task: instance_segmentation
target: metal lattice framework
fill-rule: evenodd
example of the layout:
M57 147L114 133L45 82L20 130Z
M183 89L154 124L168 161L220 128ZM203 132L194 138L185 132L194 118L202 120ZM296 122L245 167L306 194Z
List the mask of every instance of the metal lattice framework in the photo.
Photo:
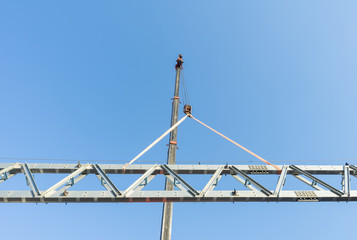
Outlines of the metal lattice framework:
M352 165L288 165L280 166L282 170L279 176L275 189L267 189L263 184L256 181L253 175L267 176L272 175L277 175L278 171L273 166L265 165L156 165L149 164L141 165L136 164L129 166L123 171L124 164L71 164L21 163L0 163L0 183L8 180L17 174L24 174L25 178L30 189L26 191L0 191L0 202L112 202L246 202L273 202L320 201L357 201L357 190L351 190L350 183L351 175L357 177L357 167ZM107 191L68 191L72 186L90 174L95 174ZM142 190L155 176L163 173L180 191L167 191L163 190L149 191ZM67 176L46 190L42 191L38 188L33 174L69 174ZM107 175L109 174L141 174L141 176L126 189L119 190ZM229 191L214 190L223 174L230 175L237 180L238 184L242 184L248 189L243 191L233 189ZM212 175L210 179L202 190L195 189L182 177L187 174ZM314 189L313 191L299 190L283 190L287 175L291 175ZM341 175L341 189L336 188L321 180L315 175Z

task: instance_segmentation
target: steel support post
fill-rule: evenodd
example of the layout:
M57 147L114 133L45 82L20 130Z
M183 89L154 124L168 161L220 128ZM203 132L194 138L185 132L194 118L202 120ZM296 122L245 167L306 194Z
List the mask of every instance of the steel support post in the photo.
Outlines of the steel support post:
M344 195L350 196L350 190L351 192L350 185L350 170L349 165L346 164L344 167L343 184Z
M279 196L279 194L281 191L285 183L286 179L286 177L289 166L286 166L284 165L278 181L276 188L274 192L274 195Z
M161 228L161 235L160 240L170 240L171 238L172 221L173 203L171 202L167 202L163 204L163 208ZM179 100L179 96L180 74L181 68L180 66L176 68L176 75L174 95L172 106L171 126L177 123L178 119L179 105L180 101ZM167 164L171 165L176 163L177 136L177 128L174 128L170 134L169 142L168 157ZM174 190L174 185L166 178L165 187L165 191L170 191Z

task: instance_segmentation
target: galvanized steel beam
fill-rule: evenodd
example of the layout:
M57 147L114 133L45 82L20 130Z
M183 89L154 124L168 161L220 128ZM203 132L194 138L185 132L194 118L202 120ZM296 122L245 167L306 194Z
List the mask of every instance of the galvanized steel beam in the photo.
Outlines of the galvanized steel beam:
M32 173L63 173L61 174L72 173L78 169L77 164L49 163L27 163ZM156 164L134 164L127 166L125 172L121 171L126 164L100 164L101 169L107 174L143 174ZM168 164L169 167L178 174L214 174L220 165L172 165ZM298 165L299 168L311 174L318 175L342 175L344 171L343 165ZM257 174L261 175L270 174L278 175L278 171L273 167L269 165L229 165L232 166L236 166L241 171L247 174ZM267 170L261 172L251 169L256 166L264 166ZM12 163L0 163L0 170L1 170L14 164ZM16 167L10 171L13 173L22 173L21 167ZM228 168L224 168L221 174L230 174L233 172ZM87 170L87 174L95 174L96 170L92 168ZM351 173L357 172L357 167L350 165ZM297 173L290 168L287 173L289 175ZM160 174L160 170L159 168L154 171L155 174ZM277 165L282 169L283 165Z
M132 165L130 171L116 171L124 165L107 165L87 164L80 167L76 164L71 165L65 164L7 164L0 164L0 173L8 173L13 174L24 173L31 191L0 191L0 202L228 202L247 201L251 202L310 201L357 201L357 190L351 190L350 177L355 171L351 165L337 166L284 166L274 191L266 188L251 177L253 175L267 176L278 172L271 172L268 167L260 167L256 165L139 165ZM98 175L108 191L66 191L77 182L90 174ZM46 190L41 192L38 188L33 176L32 172L47 174L53 174L69 172L68 176ZM182 191L167 190L147 191L141 191L157 174L163 174L178 186ZM122 192L117 188L107 175L107 171L116 174L143 174L128 188ZM223 174L231 175L251 190L242 191L233 189L229 191L219 191L214 189ZM196 190L180 176L179 172L183 174L212 174L211 178L202 190ZM317 191L309 191L298 189L294 191L286 191L282 189L288 175L296 177L311 186L317 189ZM312 173L319 174L343 176L341 187L342 191L329 185L312 175ZM315 184L319 184L328 189L326 190ZM307 180L303 175L312 180Z
M207 193L205 197L194 197L186 192L182 191L166 191L144 191L134 192L129 198L119 197L114 197L112 193L108 191L68 191L68 195L64 196L58 191L49 197L42 198L39 196L33 196L30 191L0 191L0 202L19 202L56 203L73 202L71 203L86 202L123 202L127 203L134 202L143 202L147 203L156 202L307 202L328 201L332 202L349 201L357 201L357 191L351 190L349 197L344 195L340 197L330 191L281 191L279 196L272 195L268 196L261 194L257 194L253 191L236 191L235 195L232 191L212 191Z

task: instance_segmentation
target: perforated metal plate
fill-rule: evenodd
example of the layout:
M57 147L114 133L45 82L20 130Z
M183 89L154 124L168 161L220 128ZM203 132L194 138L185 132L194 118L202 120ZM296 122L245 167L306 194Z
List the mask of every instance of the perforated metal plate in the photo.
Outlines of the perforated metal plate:
M299 201L318 201L317 196L314 191L295 191L296 196L299 197L298 200Z
M268 169L267 166L263 165L249 165L249 169L252 171L249 173L254 174L266 174L268 173Z

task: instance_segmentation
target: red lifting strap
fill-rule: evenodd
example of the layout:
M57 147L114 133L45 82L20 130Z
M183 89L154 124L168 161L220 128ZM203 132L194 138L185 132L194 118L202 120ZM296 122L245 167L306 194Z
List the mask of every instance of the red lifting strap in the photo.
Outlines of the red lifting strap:
M177 142L175 141L171 141L168 143L172 144L177 145Z
M180 97L176 96L175 95L173 99L180 99Z

